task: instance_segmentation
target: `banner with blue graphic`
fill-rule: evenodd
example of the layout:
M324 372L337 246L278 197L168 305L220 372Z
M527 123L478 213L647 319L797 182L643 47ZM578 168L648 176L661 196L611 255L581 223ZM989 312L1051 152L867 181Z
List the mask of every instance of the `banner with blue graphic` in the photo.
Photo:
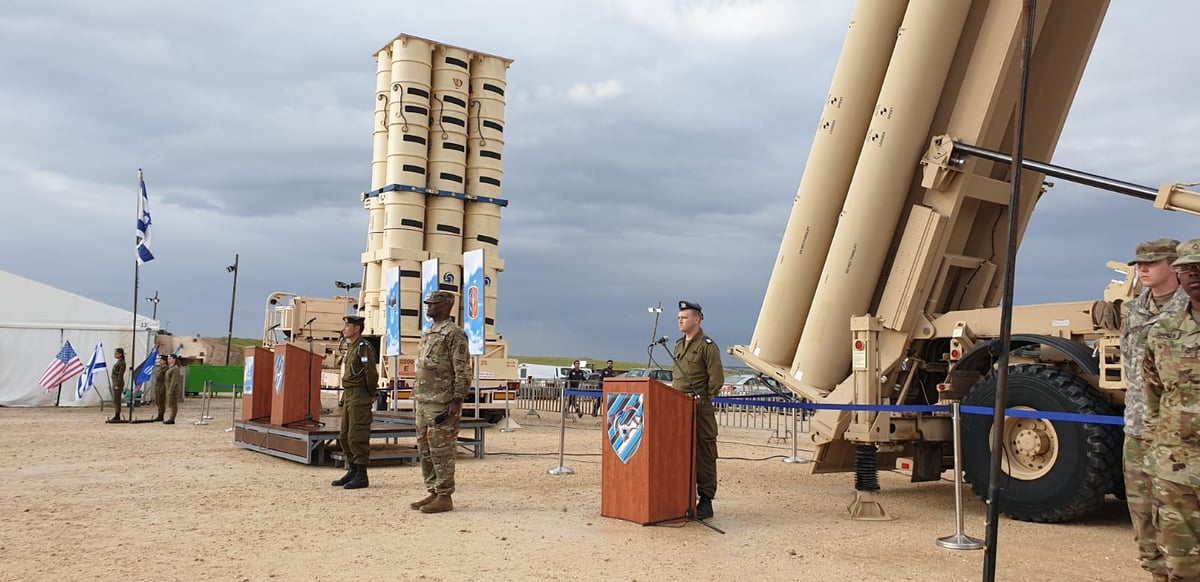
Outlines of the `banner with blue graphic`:
M484 321L485 317L484 300L484 252L482 248L464 253L463 258L463 280L464 284L462 297L463 311L463 327L469 341L469 354L474 355L482 355L484 351Z
M274 372L273 376L274 380L274 389L276 395L280 394L282 390L284 377L285 354L276 354L274 362Z
M395 267L384 273L385 281L385 287L387 291L385 299L386 305L385 318L386 324L383 356L400 356L400 267Z
M248 395L253 394L253 385L254 367L255 359L253 355L246 355L244 361L243 394Z
M421 312L421 331L427 331L432 325L432 320L426 315L426 307L422 300L431 293L438 290L438 282L439 266L438 259L433 258L422 262L422 281L421 304L420 308Z

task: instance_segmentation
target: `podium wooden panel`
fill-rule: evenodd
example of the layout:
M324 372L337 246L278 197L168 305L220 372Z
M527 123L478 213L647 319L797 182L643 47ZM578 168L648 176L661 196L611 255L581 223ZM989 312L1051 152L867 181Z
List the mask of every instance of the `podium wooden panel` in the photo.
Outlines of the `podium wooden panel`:
M266 419L271 416L272 410L274 355L272 351L261 347L250 346L245 348L245 354L244 377L243 381L244 397L242 408L242 420Z
M690 395L680 393L651 378L605 378L603 390L605 429L602 433L602 488L601 515L643 524L681 517L694 505L693 486L694 482L692 417L696 404ZM617 454L610 435L619 434L620 427L615 424L625 421L627 429L632 411L610 410L610 396L639 395L642 400L642 416L640 442L624 462Z
M270 423L277 425L284 425L310 418L315 421L320 417L320 380L322 356L315 354L295 345L285 343L274 346L274 355Z

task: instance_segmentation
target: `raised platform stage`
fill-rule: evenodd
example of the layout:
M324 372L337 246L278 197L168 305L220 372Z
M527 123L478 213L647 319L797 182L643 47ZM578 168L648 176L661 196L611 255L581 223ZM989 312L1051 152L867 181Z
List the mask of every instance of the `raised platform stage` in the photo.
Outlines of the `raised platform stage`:
M342 462L342 453L336 445L341 420L341 416L325 418L321 427L314 423L300 422L287 425L274 425L264 420L234 421L234 444L239 447L306 464L324 465L330 460ZM415 418L412 412L375 411L371 430L371 461L417 460ZM473 429L473 437L459 436L459 445L471 451L475 458L485 458L485 430L489 423L484 420L464 415L460 424L460 429ZM401 444L400 439L411 439L411 445Z

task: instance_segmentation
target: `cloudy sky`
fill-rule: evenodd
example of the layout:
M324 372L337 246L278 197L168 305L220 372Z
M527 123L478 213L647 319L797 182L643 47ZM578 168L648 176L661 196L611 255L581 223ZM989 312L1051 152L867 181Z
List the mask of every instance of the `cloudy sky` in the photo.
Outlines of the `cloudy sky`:
M705 305L705 330L723 346L748 343L853 7L852 1L726 0L495 1L427 2L364 1L337 3L311 1L9 0L0 14L0 187L5 205L0 220L1 269L131 310L137 168L145 168L154 220L157 259L142 269L141 298L160 293L159 318L177 333L221 336L227 329L233 255L241 258L235 335L261 336L266 296L275 290L331 297L335 280L358 280L368 224L358 194L369 189L375 78L374 52L401 32L515 59L509 73L502 233L498 323L514 354L643 359L655 319L645 309L661 301L667 307L658 332L675 334L673 303L683 297ZM1146 185L1199 179L1194 31L1200 5L1189 0L1113 1L1053 162ZM1159 236L1200 237L1200 220L1154 210L1148 203L1060 182L1040 203L1018 261L1017 303L1097 298L1112 274L1103 263L1128 258L1134 243Z

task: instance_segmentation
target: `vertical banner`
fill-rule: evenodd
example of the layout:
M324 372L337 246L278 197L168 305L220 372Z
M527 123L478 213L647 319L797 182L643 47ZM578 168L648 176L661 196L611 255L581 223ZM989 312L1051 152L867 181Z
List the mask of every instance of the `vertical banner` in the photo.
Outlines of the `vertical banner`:
M421 314L421 328L422 332L427 331L432 325L432 320L428 318L423 300L431 293L438 290L439 263L437 257L422 261L422 285L420 310Z
M253 394L253 382L255 359L254 355L246 355L244 361L243 394L248 395Z
M383 356L400 356L400 267L394 267L384 273L386 293L386 319L385 342Z
M461 301L463 306L463 327L469 341L469 354L480 356L484 353L484 278L483 274L484 266L484 252L481 248L463 253L463 292Z

